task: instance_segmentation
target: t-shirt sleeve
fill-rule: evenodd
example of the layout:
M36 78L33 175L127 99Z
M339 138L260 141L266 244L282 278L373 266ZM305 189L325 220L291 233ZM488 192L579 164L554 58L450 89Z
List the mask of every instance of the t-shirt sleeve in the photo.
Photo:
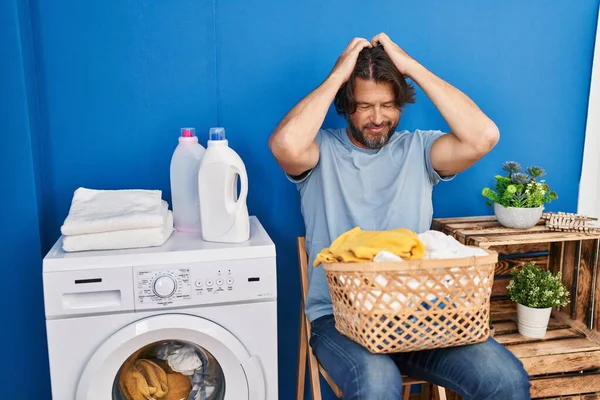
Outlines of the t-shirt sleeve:
M312 174L316 166L311 169L306 171L302 174L298 176L293 176L285 172L285 174L289 181L295 184L299 190L308 180ZM320 149L322 142L324 135L324 131L320 130L316 135L315 139ZM318 161L317 164L318 166Z
M431 152L431 148L433 144L437 139L446 134L439 130L416 130L415 133L420 136L423 144L425 161L426 169L432 185L434 185L441 181L451 181L457 175L455 174L446 176L442 176L434 169L432 165L430 156Z

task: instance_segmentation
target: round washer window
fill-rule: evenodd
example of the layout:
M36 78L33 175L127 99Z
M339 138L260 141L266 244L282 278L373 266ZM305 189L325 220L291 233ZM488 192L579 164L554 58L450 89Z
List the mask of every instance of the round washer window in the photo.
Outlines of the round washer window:
M116 375L113 386L113 400L223 400L225 393L225 381L223 371L217 360L206 350L195 344L177 340L168 340L149 344L132 354L123 364Z

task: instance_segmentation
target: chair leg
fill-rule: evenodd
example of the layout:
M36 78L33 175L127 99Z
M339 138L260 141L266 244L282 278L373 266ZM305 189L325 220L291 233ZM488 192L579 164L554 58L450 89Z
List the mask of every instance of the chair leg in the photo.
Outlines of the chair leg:
M412 385L403 385L402 388L403 391L402 400L409 400L410 398L411 391Z
M299 328L300 326L299 339L298 366L297 375L297 391L296 400L304 400L304 395L306 372L306 366L308 346L306 331L304 324L304 314L303 310L300 310L300 321Z
M444 388L440 386L434 385L434 396L435 400L447 400L446 392Z
M318 363L314 354L312 354L311 350L307 348L307 352L311 382L312 400L322 400L321 394L320 381L320 375ZM308 320L304 318L305 323L304 324L305 329L305 334L308 339L309 335L310 327Z

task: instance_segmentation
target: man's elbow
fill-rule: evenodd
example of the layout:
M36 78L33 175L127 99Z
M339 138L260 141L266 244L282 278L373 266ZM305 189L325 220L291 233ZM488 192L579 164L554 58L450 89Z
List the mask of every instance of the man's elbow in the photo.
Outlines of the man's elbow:
M488 153L496 146L499 141L500 137L500 133L498 128L494 122L490 122L489 126L485 128L479 137L479 139L475 145L475 151L479 157L483 157Z
M293 147L289 144L280 136L274 134L269 138L269 142L268 144L272 154L276 159L280 160L285 159L289 159L294 157L293 151Z

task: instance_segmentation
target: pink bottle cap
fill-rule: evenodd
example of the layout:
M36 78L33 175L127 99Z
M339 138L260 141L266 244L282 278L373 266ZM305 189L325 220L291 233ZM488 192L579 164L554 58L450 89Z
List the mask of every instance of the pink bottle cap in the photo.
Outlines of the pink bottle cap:
M181 128L181 136L184 137L191 137L195 136L195 128Z

